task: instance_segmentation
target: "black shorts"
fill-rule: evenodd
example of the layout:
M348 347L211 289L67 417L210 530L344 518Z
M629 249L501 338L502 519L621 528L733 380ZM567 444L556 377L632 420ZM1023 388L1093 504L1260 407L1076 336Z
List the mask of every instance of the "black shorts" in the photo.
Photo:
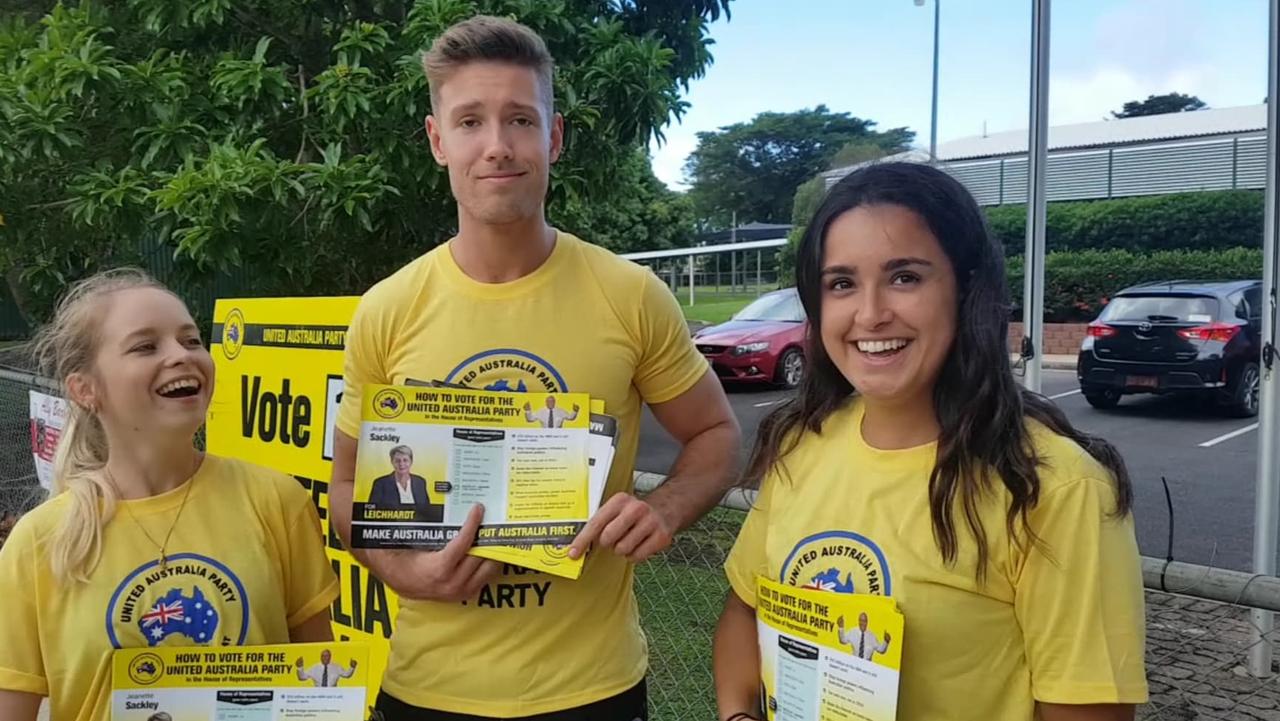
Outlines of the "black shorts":
M639 684L618 695L580 707L513 719L505 721L648 721L646 682L642 680ZM373 721L496 721L486 717L440 711L416 707L399 700L383 690L378 694Z

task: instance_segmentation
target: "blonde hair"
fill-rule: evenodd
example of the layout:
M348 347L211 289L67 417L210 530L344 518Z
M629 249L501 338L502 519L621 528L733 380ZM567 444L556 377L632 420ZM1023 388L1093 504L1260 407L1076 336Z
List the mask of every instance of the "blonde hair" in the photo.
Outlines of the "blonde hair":
M554 62L542 38L526 26L510 19L481 15L455 24L435 39L429 51L423 54L422 65L428 81L433 111L439 107L439 88L458 67L475 62L493 62L506 63L534 70L538 78L541 98L550 116L553 106L553 84Z
M38 331L33 345L41 373L58 381L67 400L68 414L54 457L53 479L54 493L68 495L69 511L54 534L50 559L52 571L60 583L85 582L101 559L103 527L115 512L116 493L102 472L108 458L108 445L103 427L94 409L82 408L66 394L66 381L71 374L92 372L101 340L99 333L107 296L126 290L148 287L173 293L143 271L133 268L121 268L102 272L74 284L60 301L51 320Z

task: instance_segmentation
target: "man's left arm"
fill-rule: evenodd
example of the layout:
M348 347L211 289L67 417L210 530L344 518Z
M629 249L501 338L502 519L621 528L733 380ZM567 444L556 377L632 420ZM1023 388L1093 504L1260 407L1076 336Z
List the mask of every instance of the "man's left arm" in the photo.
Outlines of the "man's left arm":
M575 539L569 551L570 558L579 558L593 542L637 563L669 547L677 533L688 527L718 503L731 486L736 474L736 457L740 442L740 429L718 378L709 368L695 384L677 397L650 406L655 418L681 444L682 449L663 484L642 500L629 493L618 493L605 502Z

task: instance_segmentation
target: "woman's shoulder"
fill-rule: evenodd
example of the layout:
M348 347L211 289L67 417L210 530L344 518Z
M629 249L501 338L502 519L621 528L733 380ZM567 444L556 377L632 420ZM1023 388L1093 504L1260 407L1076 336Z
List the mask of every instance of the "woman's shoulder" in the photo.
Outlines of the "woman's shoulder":
M69 510L70 497L64 493L53 495L17 518L4 542L17 544L32 543L47 537L61 525Z
M1027 424L1029 435L1039 466L1042 495L1051 493L1066 486L1086 481L1102 482L1113 486L1114 479L1112 472L1088 452L1086 448L1072 438L1060 434L1038 421L1028 419Z

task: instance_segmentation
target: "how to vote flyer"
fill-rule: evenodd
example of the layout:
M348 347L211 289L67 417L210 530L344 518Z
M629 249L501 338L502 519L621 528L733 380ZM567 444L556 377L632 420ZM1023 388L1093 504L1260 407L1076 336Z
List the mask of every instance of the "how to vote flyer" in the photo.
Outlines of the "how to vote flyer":
M865 594L847 594L792 587L760 577L757 587L757 620L762 676L766 699L766 711L769 721L892 721L896 716L904 621L892 598Z
M356 643L321 643L231 647L151 647L116 650L113 659L111 721L361 721L366 717L368 646Z
M590 399L586 394L493 392L458 388L369 385L365 388L353 508L353 546L369 548L440 548L456 534L477 502L484 505L485 513L476 546L569 543L583 527L590 513L588 452Z
M585 561L585 555L572 560L568 555L568 544L520 544L514 545L476 547L469 551L472 555L528 568L571 579L580 578ZM591 405L592 411L589 421L588 461L589 465L589 516L594 515L601 504L616 451L618 424L616 418L604 414L604 403L593 399Z

